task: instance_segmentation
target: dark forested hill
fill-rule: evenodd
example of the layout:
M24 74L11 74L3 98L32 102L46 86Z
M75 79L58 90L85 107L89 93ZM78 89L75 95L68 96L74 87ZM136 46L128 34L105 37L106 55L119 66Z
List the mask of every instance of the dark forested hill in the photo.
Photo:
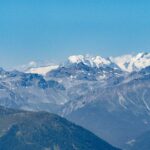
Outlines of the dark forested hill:
M44 112L33 112L19 111L8 109L1 107L0 108L0 150L117 150L117 149L113 147L90 132L56 115Z

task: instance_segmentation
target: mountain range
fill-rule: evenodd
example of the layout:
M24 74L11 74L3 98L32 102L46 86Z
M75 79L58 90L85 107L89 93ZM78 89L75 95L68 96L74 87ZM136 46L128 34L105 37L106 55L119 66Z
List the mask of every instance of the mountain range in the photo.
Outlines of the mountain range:
M21 109L29 111L45 111L57 114L64 117L77 124L91 131L98 136L115 146L124 149L128 149L134 140L150 130L150 62L150 53L140 53L136 55L128 55L117 57L111 57L105 58L98 56L92 57L94 56L84 55L71 56L64 63L45 66L37 66L24 68L24 71L7 71L3 69L0 69L0 105L6 107L17 109Z
M129 72L137 71L150 65L150 53L144 52L142 52L137 54L132 54L124 55L116 57L111 57L104 58L100 56L80 55L75 55L68 57L68 59L65 63L65 65L68 64L77 64L82 62L82 63L91 67L98 67L106 66L117 67L124 71ZM32 60L26 68L24 65L24 71L28 72L29 73L36 73L44 75L52 70L54 70L63 65L64 65L64 63L62 64L58 64L44 65L44 66L40 64L40 66L37 65L39 64L33 61Z

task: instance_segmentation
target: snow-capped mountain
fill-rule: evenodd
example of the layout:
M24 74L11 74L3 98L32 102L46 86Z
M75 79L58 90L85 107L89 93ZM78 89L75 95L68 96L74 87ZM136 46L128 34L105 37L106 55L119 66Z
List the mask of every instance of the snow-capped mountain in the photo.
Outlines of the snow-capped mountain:
M150 76L150 60L149 53L140 53L135 56L130 55L113 58L103 58L99 56L94 57L86 55L86 56L79 55L75 56L70 56L67 61L54 67L51 65L45 65L44 67L38 66L33 63L29 70L24 72L14 71L6 71L0 68L0 105L7 107L38 111L40 110L52 112L59 114L92 131L110 143L118 147L124 148L124 145L129 141L135 138L147 130L150 130Z
M136 55L125 55L118 57L111 57L110 60L120 67L123 71L131 72L133 71L137 71L148 66L150 66L150 53L146 53L142 52L143 53L140 53Z
M77 64L82 63L91 67L98 67L98 68L103 66L107 66L111 64L112 62L110 60L103 58L100 56L93 57L88 55L82 56L84 55L72 55L74 56L70 56L68 59L69 63L73 63L72 64L76 63Z
M37 63L35 62L30 62L28 67L27 67L23 70L28 73L35 73L40 74L45 76L48 72L58 69L60 67L64 67L69 66L75 64L81 64L81 63L89 67L94 68L104 68L109 67L115 69L120 69L123 71L129 72L138 71L148 66L150 66L150 53L146 53L142 52L135 55L125 55L116 57L112 57L104 58L100 56L81 55L73 55L68 57L67 61L66 61L62 64L43 65L37 65Z
M108 67L118 68L118 67L123 71L131 72L134 71L139 71L141 69L146 68L144 67L150 66L150 53L146 53L142 52L135 55L125 55L116 57L112 57L104 58L100 56L97 56L93 57L88 55L82 56L84 55L78 55L70 56L68 59L70 63L77 63L77 64L82 62L82 63L91 67L95 67L100 68L98 67L103 67L110 66Z

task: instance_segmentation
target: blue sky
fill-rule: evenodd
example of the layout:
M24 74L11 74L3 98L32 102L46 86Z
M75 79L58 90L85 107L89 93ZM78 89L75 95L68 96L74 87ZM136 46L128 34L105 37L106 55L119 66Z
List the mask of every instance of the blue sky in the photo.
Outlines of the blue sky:
M32 60L50 60L61 61L70 55L75 54L87 54L107 56L114 56L129 53L144 51L148 52L150 49L150 1L146 0L12 0L0 0L0 66L5 67L9 67L16 66L20 64L24 64Z

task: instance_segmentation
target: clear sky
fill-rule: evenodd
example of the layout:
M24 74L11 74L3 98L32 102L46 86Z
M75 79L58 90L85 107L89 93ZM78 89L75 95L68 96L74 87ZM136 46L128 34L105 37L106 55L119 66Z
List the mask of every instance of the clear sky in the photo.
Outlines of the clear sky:
M150 49L150 0L0 0L0 66L5 67L9 67L21 64L24 64L32 60L52 60L61 61L70 55L75 54L87 54L107 56L114 56L134 52L146 51L147 53Z

